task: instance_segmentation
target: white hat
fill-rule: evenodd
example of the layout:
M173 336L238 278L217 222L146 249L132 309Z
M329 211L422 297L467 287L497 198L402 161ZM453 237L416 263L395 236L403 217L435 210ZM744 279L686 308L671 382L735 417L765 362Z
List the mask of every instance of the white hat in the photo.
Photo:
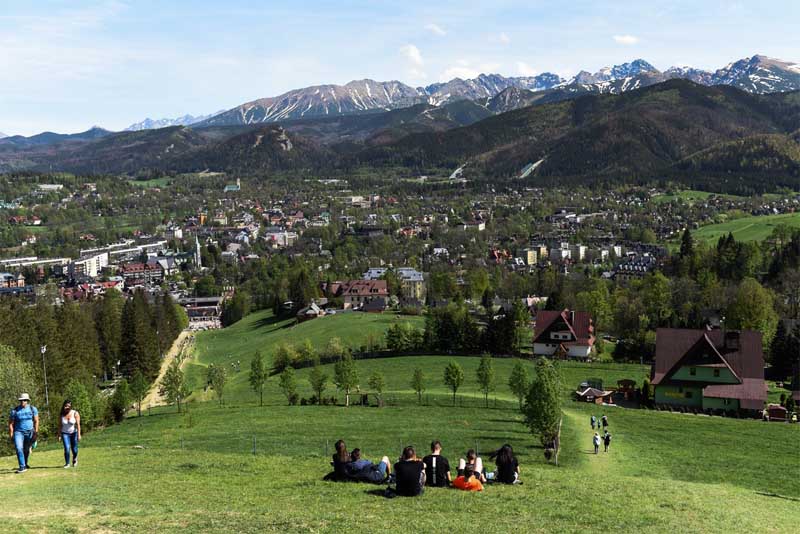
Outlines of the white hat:
M24 401L29 401L31 400L29 394L27 393L22 393L19 398L18 400L21 401L26 400Z

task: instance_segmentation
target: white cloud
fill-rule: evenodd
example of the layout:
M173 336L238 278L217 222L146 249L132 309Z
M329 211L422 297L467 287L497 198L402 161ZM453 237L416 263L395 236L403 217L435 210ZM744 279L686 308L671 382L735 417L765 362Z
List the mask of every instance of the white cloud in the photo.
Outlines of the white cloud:
M522 61L516 61L516 68L519 75L524 76L535 76L538 72L528 64Z
M637 44L639 42L639 38L635 36L625 34L627 35L615 35L611 38L618 44L629 46Z
M449 81L455 78L468 79L475 78L481 74L486 74L495 72L500 68L500 64L496 63L474 63L465 59L458 59L456 64L446 69L440 76L440 81Z
M419 48L412 44L408 44L400 47L400 53L409 61L414 65L419 66L424 65L424 61L421 54Z
M498 38L501 43L506 45L510 43L511 41L510 37L504 32L501 32Z
M424 28L429 31L439 36L445 36L447 32L440 26L434 23L429 23L431 24L426 24Z

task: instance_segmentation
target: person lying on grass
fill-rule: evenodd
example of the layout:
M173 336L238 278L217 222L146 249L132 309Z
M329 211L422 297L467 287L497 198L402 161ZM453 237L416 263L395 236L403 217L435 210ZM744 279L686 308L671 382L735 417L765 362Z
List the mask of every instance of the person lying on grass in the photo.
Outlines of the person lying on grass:
M454 488L466 491L483 491L483 485L477 477L472 465L467 464L463 471L463 475L458 476L453 482L453 486Z
M326 480L345 481L357 481L377 483L382 483L387 479L390 472L390 461L385 455L378 464L374 464L368 460L361 458L361 452L359 448L354 449L353 453L348 453L344 440L338 440L335 444L336 451L333 455L331 464L334 470L333 472L326 476Z
M368 460L361 458L361 452L359 448L355 448L351 453L351 462L347 465L346 469L350 478L362 481L376 483L381 483L385 481L389 475L390 471L390 461L385 455L377 465Z
M426 478L425 471L425 465L417 456L413 446L405 447L399 460L394 466L396 485L396 494L403 496L417 496L423 493Z
M496 469L492 474L491 479L497 482L508 484L515 484L519 482L520 469L518 461L514 455L512 447L508 444L504 444L500 449L490 454L490 459L495 459Z
M471 465L475 474L483 484L486 482L486 478L484 474L482 459L479 457L474 449L469 449L466 454L466 460L463 458L459 460L458 470L457 471L458 475L463 475L465 469L467 465Z

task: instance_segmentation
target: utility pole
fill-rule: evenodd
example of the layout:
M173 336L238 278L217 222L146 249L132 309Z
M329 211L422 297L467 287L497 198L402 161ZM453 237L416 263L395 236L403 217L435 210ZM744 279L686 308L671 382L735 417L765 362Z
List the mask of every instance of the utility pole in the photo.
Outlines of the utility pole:
M46 366L45 354L47 349L47 345L42 345L40 350L41 350L42 359L43 365L43 371L45 391L46 404L49 416L49 396L47 379Z

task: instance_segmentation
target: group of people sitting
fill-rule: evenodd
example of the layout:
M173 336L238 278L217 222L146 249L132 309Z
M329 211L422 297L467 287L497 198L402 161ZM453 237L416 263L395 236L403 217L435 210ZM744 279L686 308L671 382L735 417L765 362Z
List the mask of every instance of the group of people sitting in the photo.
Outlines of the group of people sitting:
M375 463L363 458L360 449L356 448L349 452L343 440L338 440L335 445L336 450L332 460L333 472L326 476L327 480L348 481L359 481L380 484L385 483L394 484L395 488L388 491L401 496L417 496L423 493L425 486L434 487L452 487L468 491L482 491L486 482L495 482L509 484L521 483L519 464L510 445L506 444L488 456L494 461L496 469L490 472L485 471L482 460L473 449L468 450L465 457L459 460L456 478L452 477L450 465L448 459L442 455L442 443L435 439L431 444L431 454L419 459L413 446L405 446L399 459L393 466L387 456L383 456L379 462Z

